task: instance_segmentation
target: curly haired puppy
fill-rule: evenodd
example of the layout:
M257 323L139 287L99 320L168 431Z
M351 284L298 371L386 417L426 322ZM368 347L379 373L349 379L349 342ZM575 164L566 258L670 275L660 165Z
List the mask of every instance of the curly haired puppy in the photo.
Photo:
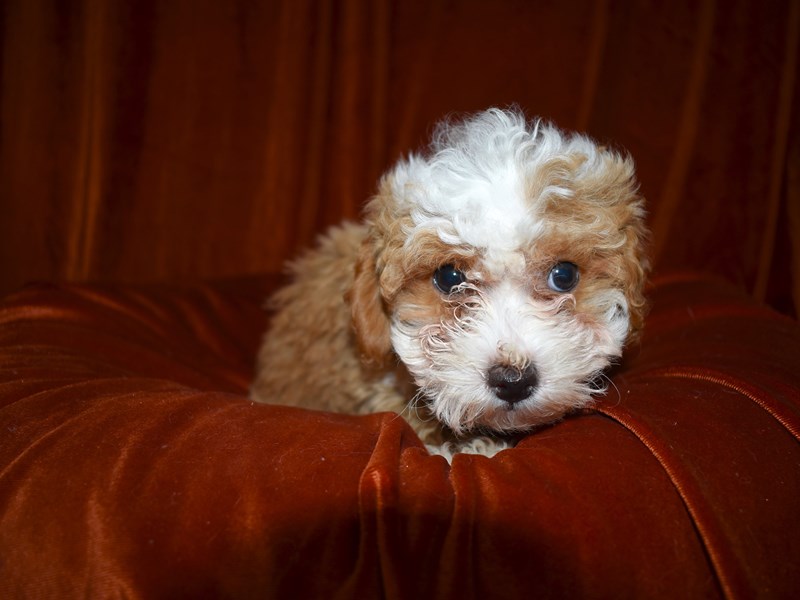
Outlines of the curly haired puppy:
M259 355L252 397L258 401L351 413L397 411L409 421L430 450L451 457L455 451L491 455L510 444L508 436L557 419L590 403L592 394L601 391L600 375L642 324L645 306L643 287L647 271L643 199L638 195L632 160L577 134L568 134L540 120L528 123L519 111L491 109L456 123L440 123L427 153L402 160L383 177L377 195L367 204L364 224L346 224L329 232L316 248L292 264L293 282L275 295L270 306L276 310Z

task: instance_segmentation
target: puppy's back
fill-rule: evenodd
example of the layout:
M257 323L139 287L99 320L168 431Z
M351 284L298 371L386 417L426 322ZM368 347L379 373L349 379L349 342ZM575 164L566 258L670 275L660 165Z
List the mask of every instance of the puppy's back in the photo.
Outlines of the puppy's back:
M350 310L343 298L352 285L357 254L367 230L363 225L346 224L331 229L319 242L316 247L289 265L293 281L268 300L267 308L274 312L257 360L255 380L251 389L251 399L262 402L355 413L364 393L364 376L359 359L354 350Z

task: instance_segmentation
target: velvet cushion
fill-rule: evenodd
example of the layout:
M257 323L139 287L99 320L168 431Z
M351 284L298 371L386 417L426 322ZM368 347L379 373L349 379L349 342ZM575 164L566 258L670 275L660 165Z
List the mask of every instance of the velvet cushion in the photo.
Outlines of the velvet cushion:
M5 299L0 318L0 597L253 597L415 598L549 597L788 597L797 589L800 558L800 399L800 330L796 323L756 304L720 282L691 274L657 280L643 341L614 372L608 396L593 409L536 432L492 459L460 454L449 467L442 457L429 456L412 430L396 415L349 416L250 403L246 396L254 355L268 317L259 306L274 280L240 280L190 287L32 286Z

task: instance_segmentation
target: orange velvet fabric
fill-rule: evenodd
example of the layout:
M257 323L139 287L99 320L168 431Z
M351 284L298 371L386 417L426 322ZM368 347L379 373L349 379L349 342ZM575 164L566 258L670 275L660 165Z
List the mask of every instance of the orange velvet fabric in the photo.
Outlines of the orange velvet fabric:
M660 270L689 268L714 272L788 314L800 304L800 4L795 0L701 0L686 2L649 2L493 0L488 8L484 0L172 0L73 0L69 2L5 0L0 20L0 296L32 280L173 281L277 271L328 225L356 216L384 170L427 138L433 123L448 114L516 103L526 110L629 150L636 161L654 232L655 266Z
M191 287L31 286L5 299L0 314L0 597L213 597L406 598L613 597L714 598L791 597L800 584L800 520L797 512L800 484L800 327L718 281L689 275L658 279L652 294L654 305L640 348L632 350L613 375L613 387L596 408L526 436L518 446L491 459L459 454L450 467L441 457L429 456L409 426L395 415L349 416L250 403L246 397L254 356L267 316L259 306L275 280L236 280Z

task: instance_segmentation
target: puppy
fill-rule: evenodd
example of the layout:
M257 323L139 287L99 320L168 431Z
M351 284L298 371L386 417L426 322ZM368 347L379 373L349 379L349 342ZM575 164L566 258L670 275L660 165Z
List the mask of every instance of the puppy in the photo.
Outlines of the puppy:
M568 134L540 120L528 123L518 110L490 109L459 122L443 122L437 127L428 152L403 159L382 178L377 195L366 205L364 224L347 224L331 230L314 249L292 264L293 282L272 297L273 318L259 354L251 398L257 401L360 414L392 410L404 416L431 450L450 459L455 451L491 455L510 445L513 435L556 420L591 403L592 394L602 391L601 375L642 325L645 308L643 288L648 268L643 200L638 194L632 159L597 145L584 135Z

